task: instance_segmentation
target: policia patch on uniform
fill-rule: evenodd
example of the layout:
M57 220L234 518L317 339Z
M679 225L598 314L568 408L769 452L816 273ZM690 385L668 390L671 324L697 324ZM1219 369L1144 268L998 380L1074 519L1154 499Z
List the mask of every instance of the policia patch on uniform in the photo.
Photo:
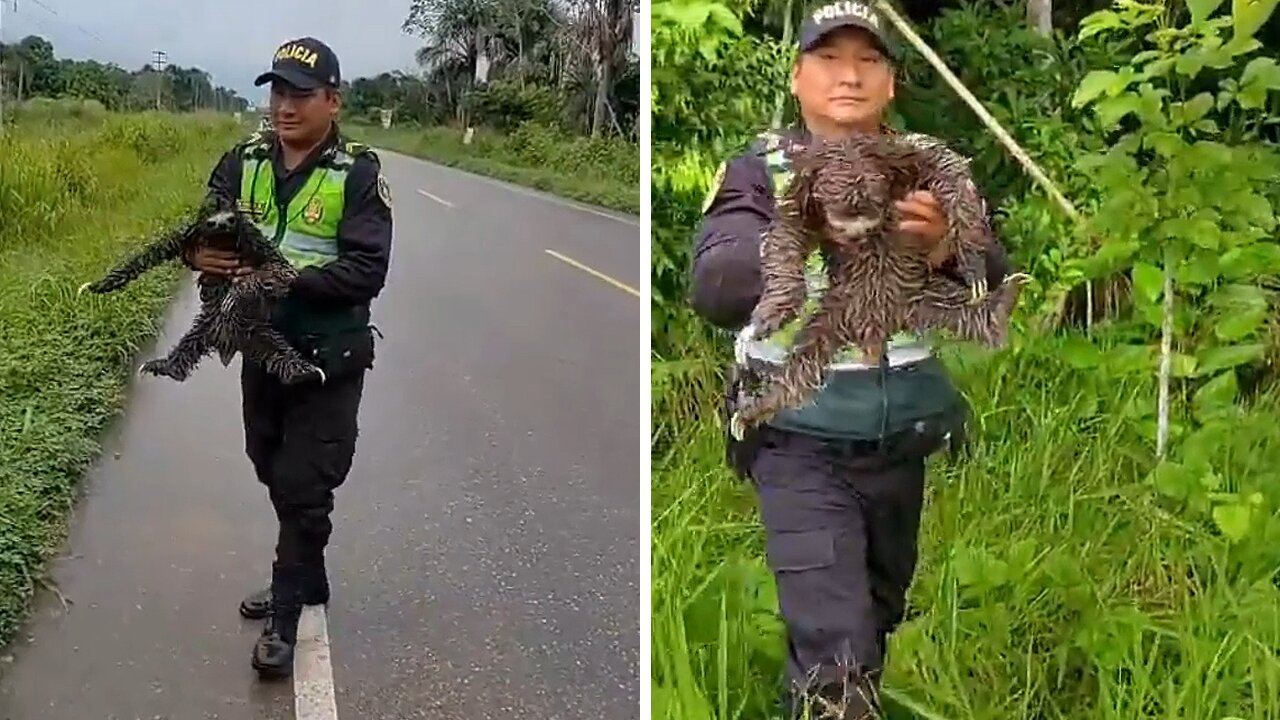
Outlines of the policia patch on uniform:
M380 198L388 208L392 208L392 199L389 184L383 174L379 173L377 180L377 191Z
M303 215L305 222L311 225L317 225L323 217L324 211L324 207L320 198L313 198L304 209Z
M712 204L723 184L727 169L727 162L721 162L718 168L704 201L702 208L702 213L705 214Z

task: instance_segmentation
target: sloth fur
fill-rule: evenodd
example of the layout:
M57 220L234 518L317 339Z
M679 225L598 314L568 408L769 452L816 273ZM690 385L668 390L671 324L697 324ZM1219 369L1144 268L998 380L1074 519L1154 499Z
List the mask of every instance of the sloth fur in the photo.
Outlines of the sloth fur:
M734 417L734 434L740 438L747 428L758 426L786 407L798 407L815 393L829 364L845 346L854 345L873 363L881 362L886 342L900 332L946 331L960 338L994 347L1004 345L1009 317L1028 275L1012 274L992 294L987 292L985 256L988 228L982 201L968 173L968 161L929 136L859 134L841 141L815 141L792 154L793 180L779 202L779 218L764 235L761 248L764 289L751 318L754 339L768 338L798 317L808 297L805 273L807 259L816 248L825 259L827 283L816 309L798 332L789 357L760 396L747 399ZM933 270L927 253L896 236L897 213L893 203L917 189L932 192L946 215L949 225L943 241L961 282Z
M79 288L100 295L120 290L144 273L164 263L178 260L200 246L238 252L253 272L233 278L204 274L198 277L200 309L191 326L166 357L143 363L139 372L184 381L207 353L216 352L225 367L240 352L247 361L258 363L287 386L314 379L324 382L324 372L308 361L269 323L275 305L285 297L297 272L280 252L244 214L232 208L207 205L198 212L196 218L179 230L160 237L119 264L98 281Z

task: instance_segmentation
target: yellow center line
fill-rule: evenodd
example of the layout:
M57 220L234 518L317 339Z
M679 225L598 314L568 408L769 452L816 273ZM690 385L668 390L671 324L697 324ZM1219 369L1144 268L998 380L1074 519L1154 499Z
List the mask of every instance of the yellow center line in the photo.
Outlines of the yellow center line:
M638 298L641 297L641 293L636 289L620 281L561 254L549 249L545 249L546 253L567 264L594 276L603 281L623 291L631 294Z

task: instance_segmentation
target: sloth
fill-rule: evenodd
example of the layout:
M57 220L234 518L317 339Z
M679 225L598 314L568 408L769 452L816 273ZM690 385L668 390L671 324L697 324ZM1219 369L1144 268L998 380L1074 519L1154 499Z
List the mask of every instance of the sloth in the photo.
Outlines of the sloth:
M191 326L166 357L148 361L139 368L139 373L168 377L182 383L206 355L214 351L226 367L238 352L247 360L260 364L287 386L318 379L322 384L326 376L320 368L306 360L269 322L273 308L286 295L297 272L282 254L242 212L217 204L207 204L198 211L194 220L150 243L109 271L101 280L80 286L78 293L106 294L120 290L149 270L187 255L198 246L238 252L252 271L246 275L229 278L202 273L198 278L200 309Z
M987 229L983 202L969 176L967 160L928 136L858 134L838 142L817 140L793 153L793 180L780 200L778 220L766 231L761 244L763 291L751 318L753 340L772 336L799 316L809 295L805 272L807 259L816 249L826 262L826 288L796 336L788 359L759 396L747 398L732 420L734 435L739 438L783 409L801 405L815 393L829 364L844 347L854 345L870 363L881 363L886 341L900 332L946 331L960 338L998 348L1006 342L1008 320L1028 275L1010 274L992 294L987 291L985 252ZM949 222L943 241L960 281L934 270L927 252L894 236L897 216L893 201L919 188L936 196Z

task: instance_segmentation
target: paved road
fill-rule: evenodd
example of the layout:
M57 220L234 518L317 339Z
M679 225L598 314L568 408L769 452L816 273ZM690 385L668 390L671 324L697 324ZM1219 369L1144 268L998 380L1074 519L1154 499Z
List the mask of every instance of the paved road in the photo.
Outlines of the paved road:
M389 284L373 310L383 334L361 414L362 433L352 474L338 495L330 563L334 591L327 622L337 715L344 720L518 718L638 718L640 423L640 299L590 270L633 289L640 287L641 251L638 221L549 199L545 196L390 153L382 153L395 198L396 235ZM275 519L243 453L236 371L209 359L185 384L147 379L134 387L129 411L87 481L66 557L55 565L55 580L72 604L66 609L46 593L27 629L0 664L0 718L7 720L278 720L296 716L293 683L259 684L247 662L259 625L238 618L237 601L268 578ZM158 346L167 350L195 312L189 287L169 317Z

